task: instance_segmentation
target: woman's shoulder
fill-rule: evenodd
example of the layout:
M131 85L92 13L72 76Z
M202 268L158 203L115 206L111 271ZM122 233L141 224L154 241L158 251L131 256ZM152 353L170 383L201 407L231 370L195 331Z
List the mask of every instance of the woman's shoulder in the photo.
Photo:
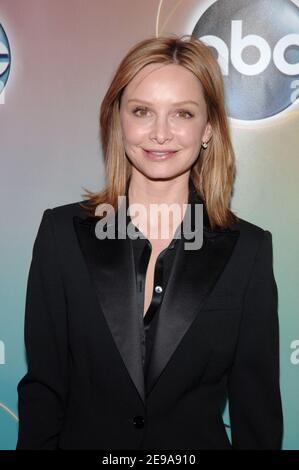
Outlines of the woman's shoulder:
M268 230L265 226L261 226L256 224L252 221L246 220L242 218L238 217L238 221L231 225L230 228L234 230L239 230L240 232L249 233L255 234L259 236L266 230Z
M92 220L96 220L96 218L91 217L87 210L80 204L87 204L85 200L75 202L52 207L45 209L43 215L42 220L47 220L50 224L58 236L69 236L70 232L73 232L75 219L88 222Z
M265 231L269 231L269 227L266 226L266 224L262 226L261 225L257 225L254 221L242 219L243 218L238 217L238 221L231 225L230 228L233 230L238 230L242 233L246 233L258 237L263 236Z
M86 204L86 200L80 200L80 201L52 207L48 209L51 214L52 217L57 221L67 221L71 219L75 216L85 219L89 217L89 215L87 211L81 204Z
M239 233L238 241L239 246L247 250L250 246L254 252L256 250L265 243L271 245L272 241L272 234L266 224L262 226L256 224L252 221L246 220L238 217L238 221L231 225L230 229Z

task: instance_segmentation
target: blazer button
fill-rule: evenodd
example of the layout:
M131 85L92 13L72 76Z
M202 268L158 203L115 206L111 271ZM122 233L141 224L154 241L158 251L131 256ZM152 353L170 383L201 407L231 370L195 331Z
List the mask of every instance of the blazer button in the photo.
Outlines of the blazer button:
M142 416L135 416L133 419L134 426L137 428L141 428L144 427L144 417Z

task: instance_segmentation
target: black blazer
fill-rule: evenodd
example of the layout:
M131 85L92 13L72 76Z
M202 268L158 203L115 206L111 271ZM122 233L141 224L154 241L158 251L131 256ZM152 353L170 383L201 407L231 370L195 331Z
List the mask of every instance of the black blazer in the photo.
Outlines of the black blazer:
M18 384L20 422L17 449L247 449L280 449L283 423L279 379L279 327L277 309L277 289L272 266L272 233L242 219L227 230L212 231L205 211L203 246L197 251L179 248L161 306L149 368L146 390L143 376L132 249L130 239L100 240L95 236L95 222L77 202L45 210L34 245L27 286L25 320L25 339L29 371ZM232 445L228 439L222 417L226 398L229 399Z

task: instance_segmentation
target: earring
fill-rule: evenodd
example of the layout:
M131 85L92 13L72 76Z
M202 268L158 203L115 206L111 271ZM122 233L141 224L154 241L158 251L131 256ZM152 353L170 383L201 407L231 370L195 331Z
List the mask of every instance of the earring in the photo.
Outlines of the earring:
M202 146L205 150L208 146L208 143L207 142L203 142L202 145Z

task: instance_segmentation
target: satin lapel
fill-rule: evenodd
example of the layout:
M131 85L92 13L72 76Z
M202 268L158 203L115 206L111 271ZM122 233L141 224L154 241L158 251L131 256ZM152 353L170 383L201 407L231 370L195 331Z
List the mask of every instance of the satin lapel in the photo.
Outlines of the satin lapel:
M222 232L203 232L203 246L197 250L184 250L183 238L179 244L172 270L170 277L159 313L146 384L146 391L147 397L187 331L196 318L200 318L200 311L204 301L213 288L226 265L232 253L239 235L239 230ZM209 357L203 353L208 351L203 330L202 341L197 347L202 348L202 371Z
M130 376L143 402L145 401L144 375L143 376L140 330L141 325L138 317L134 265L132 246L129 239L107 239L99 240L95 233L96 221L91 216L85 219L75 216L73 220L79 243L92 279L100 306L117 347Z

